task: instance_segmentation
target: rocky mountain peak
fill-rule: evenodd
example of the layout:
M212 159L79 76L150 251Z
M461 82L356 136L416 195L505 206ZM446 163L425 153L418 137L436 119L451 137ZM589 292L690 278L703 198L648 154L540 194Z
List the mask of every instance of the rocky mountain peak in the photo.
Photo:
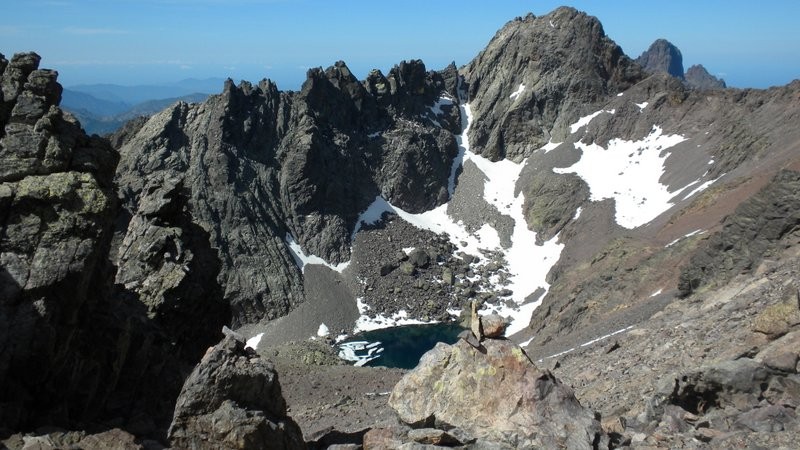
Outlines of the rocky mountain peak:
M468 95L474 122L469 134L471 150L494 160L508 158L519 161L551 140L562 140L570 124L589 111L593 105L612 94L622 91L643 78L642 70L625 55L620 47L606 36L598 19L568 7L562 7L545 16L536 17L531 14L507 23L476 58L464 67L463 73L468 89Z
M710 74L702 64L692 65L686 72L685 79L689 86L696 89L703 90L723 89L727 87L725 81Z
M637 58L636 62L642 66L644 70L650 73L657 72L665 72L677 78L684 79L684 71L682 55L679 49L666 39L658 39L652 43L650 47Z

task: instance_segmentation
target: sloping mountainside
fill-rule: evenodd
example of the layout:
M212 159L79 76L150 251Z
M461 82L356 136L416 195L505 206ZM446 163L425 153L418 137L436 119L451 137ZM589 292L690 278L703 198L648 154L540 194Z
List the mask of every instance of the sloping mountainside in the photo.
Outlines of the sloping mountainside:
M469 64L430 72L421 61L404 61L385 74L375 71L358 81L343 62L309 72L300 92L280 92L272 82L225 84L223 92L197 104L177 103L149 118L130 121L108 140L86 136L77 121L58 107L62 91L54 71L40 69L33 53L1 58L0 147L0 435L6 445L96 446L103 442L184 448L324 448L338 443L379 449L422 444L466 448L563 447L568 448L791 447L800 433L798 359L800 228L800 81L767 90L707 89L659 71L651 74L605 35L599 20L571 8L560 8L545 16L513 19ZM324 339L380 327L467 318L473 329L452 347L440 343L412 372L342 365ZM495 313L506 318L505 340L480 338L501 335Z

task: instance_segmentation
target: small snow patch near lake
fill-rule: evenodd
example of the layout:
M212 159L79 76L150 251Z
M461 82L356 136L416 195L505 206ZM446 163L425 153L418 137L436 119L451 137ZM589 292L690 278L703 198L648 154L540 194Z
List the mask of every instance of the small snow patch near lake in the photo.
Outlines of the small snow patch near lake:
M391 316L386 316L381 314L377 314L373 317L368 316L369 306L364 303L362 298L356 298L359 313L360 315L356 322L353 333L368 331L404 325L439 323L435 321L426 322L419 320L409 318L408 314L405 310L401 310L397 313Z

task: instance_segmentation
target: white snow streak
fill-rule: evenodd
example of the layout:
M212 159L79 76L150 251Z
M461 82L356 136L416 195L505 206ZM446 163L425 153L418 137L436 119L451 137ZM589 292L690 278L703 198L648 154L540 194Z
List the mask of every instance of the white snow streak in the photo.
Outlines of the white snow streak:
M555 143L551 141L549 141L546 145L541 148L545 153L549 153L548 152L553 150L562 144L561 142Z
M642 103L638 103L634 104L640 109L640 113L641 112L647 107L649 103L648 102L644 102Z
M651 298L660 295L663 291L663 289L659 289L650 295Z
M696 188L689 193L684 197L683 196L683 200L686 200L694 195L703 191L709 187L712 184L719 180L724 174L719 177L715 179L707 181Z
M698 229L687 234L672 241L665 246L665 248L671 247L677 243L681 240L698 234L703 234L707 231L700 229Z
M592 120L598 116L603 113L608 113L613 115L615 112L614 108L610 110L600 110L586 116L582 117L576 122L570 125L570 132L573 133L577 132L579 129L589 124Z
M520 95L525 89L525 85L521 83L517 89L517 90L513 92L510 96L510 99L514 100L515 99L520 96Z

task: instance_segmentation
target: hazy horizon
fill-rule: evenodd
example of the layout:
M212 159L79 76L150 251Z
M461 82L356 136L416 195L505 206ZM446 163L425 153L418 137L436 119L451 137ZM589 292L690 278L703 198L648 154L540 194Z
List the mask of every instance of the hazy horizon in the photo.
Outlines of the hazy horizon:
M0 23L1 52L8 58L19 51L35 51L43 57L41 66L58 70L60 82L67 87L84 84L163 85L189 78L248 80L272 79L283 90L298 90L310 67L327 67L343 59L361 80L374 67L385 72L402 60L421 59L429 69L441 69L453 61L460 67L474 58L505 23L529 12L542 16L564 3L556 1L504 1L466 6L461 2L407 2L400 6L354 1L343 4L310 0L139 0L32 0L5 6ZM628 56L635 58L659 37L670 41L682 50L685 68L699 63L734 87L763 87L783 85L800 76L800 31L794 22L800 11L800 2L765 0L756 7L746 1L671 2L656 9L644 2L624 1L610 3L585 0L568 4L599 18L608 36L619 44Z

